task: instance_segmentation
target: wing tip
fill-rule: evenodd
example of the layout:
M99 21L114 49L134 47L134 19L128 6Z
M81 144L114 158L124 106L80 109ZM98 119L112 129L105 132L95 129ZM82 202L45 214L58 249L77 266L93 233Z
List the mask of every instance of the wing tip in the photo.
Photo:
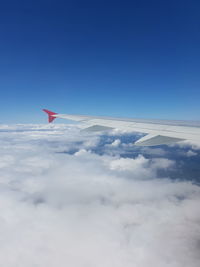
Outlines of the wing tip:
M47 112L48 117L48 121L49 123L53 122L53 120L57 117L52 116L58 114L56 113L46 109L42 109L46 114Z

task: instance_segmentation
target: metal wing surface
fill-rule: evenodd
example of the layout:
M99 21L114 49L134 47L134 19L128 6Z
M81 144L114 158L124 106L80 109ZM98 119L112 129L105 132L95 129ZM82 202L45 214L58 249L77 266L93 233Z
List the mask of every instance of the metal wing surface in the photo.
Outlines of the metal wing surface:
M134 145L145 146L152 146L166 144L174 143L180 141L186 140L190 140L196 142L200 142L200 122L194 121L181 121L159 120L132 119L126 118L98 117L95 116L79 115L61 114L55 113L47 110L43 110L48 114L49 118L49 122L53 121L56 118L60 118L80 122L85 124L87 130L92 131L103 131L115 128L118 129L125 130L147 134L138 140Z

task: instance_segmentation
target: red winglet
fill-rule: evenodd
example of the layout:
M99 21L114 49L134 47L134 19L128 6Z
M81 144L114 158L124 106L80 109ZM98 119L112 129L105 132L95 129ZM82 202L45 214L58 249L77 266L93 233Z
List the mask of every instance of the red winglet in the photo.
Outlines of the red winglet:
M58 114L51 111L44 109L42 110L48 114L48 120L50 124L56 117L52 116L53 115L54 115Z

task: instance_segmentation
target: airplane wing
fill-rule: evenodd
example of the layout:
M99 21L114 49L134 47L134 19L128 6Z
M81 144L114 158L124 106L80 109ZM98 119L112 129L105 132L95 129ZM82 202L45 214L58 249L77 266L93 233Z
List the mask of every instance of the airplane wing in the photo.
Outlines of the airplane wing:
M132 119L125 118L99 117L83 115L58 114L48 110L44 109L42 110L48 114L49 123L51 122L56 118L60 118L80 122L86 125L86 130L91 131L103 131L116 128L117 129L127 130L147 134L134 143L135 145L142 146L152 146L175 143L179 141L188 140L195 142L200 142L200 122L190 121L180 121L158 120Z

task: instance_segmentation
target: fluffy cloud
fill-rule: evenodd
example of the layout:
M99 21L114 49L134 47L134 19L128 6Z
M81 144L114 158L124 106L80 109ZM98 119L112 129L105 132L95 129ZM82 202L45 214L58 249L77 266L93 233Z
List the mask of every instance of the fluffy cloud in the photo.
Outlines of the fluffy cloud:
M11 267L69 266L80 267L100 266L111 267L144 267L149 266L196 267L200 265L199 247L200 241L200 216L199 212L200 190L199 186L189 181L172 180L168 177L160 178L157 173L161 169L176 168L176 161L163 157L165 154L161 148L154 158L147 158L141 154L142 150L135 154L133 145L133 157L121 156L118 148L124 149L123 142L119 139L116 153L108 154L111 147L101 141L101 135L81 133L76 126L58 125L33 125L1 126L0 135L0 211L0 265ZM102 151L102 146L104 153L97 153L98 149ZM162 158L159 158L161 152Z
M114 140L111 144L111 146L116 147L118 147L120 145L121 141L118 139Z
M197 153L191 150L190 150L186 152L186 155L189 157L196 156L197 154Z

